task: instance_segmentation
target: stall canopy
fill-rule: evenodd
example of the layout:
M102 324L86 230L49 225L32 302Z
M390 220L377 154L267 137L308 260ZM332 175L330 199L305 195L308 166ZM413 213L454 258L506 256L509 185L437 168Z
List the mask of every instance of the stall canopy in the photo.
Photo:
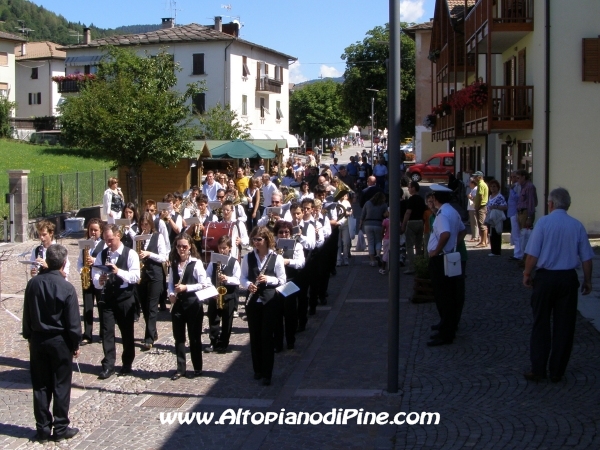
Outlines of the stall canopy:
M295 148L299 147L298 139L295 136L285 132L267 131L251 130L250 134L253 140L284 140L286 144L285 147L291 148ZM285 146L280 146L281 149Z
M210 150L213 158L221 158L225 157L237 159L240 158L254 158L258 157L266 159L271 159L276 157L275 153L253 144L242 140L233 140Z

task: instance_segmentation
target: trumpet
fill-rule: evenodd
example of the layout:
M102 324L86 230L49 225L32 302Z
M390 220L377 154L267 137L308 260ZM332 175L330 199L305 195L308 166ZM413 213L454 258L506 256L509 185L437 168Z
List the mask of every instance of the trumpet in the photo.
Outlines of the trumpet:
M202 240L202 231L200 230L201 224L197 224L195 227L195 232L193 236L193 240L197 242Z
M216 267L216 272L217 290L218 294L216 304L217 309L222 310L224 307L224 296L227 292L227 287L223 286L220 279L221 273L221 264L217 262Z

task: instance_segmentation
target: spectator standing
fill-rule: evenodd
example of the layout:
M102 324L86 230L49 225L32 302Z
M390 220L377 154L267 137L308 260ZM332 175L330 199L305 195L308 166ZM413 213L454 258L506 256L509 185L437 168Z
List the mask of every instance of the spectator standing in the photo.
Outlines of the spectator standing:
M208 171L206 175L206 182L202 188L202 193L207 196L209 201L217 201L217 191L224 188L221 184L215 181L215 176L213 171Z
M409 192L411 196L407 201L406 206L407 209L404 215L400 232L406 234L406 245L408 266L403 274L414 274L415 270L414 263L415 255L420 255L423 251L423 237L424 229L423 216L427 208L424 200L419 194L420 187L418 182L412 180L409 184Z
M519 183L519 178L516 171L511 173L511 180L512 184L509 193L507 215L510 219L511 225L511 234L510 243L514 246L513 255L509 259L521 261L523 257L523 251L520 240L520 230L518 218L518 202L521 189L521 185Z
M588 295L592 289L592 259L594 254L589 242L585 228L580 222L567 214L571 201L568 191L562 188L557 188L550 192L548 199L549 214L539 220L531 235L525 251L527 255L523 277L523 285L533 288L531 299L533 322L530 345L531 349L531 371L524 374L527 380L536 382L546 377L548 369L551 382L559 382L564 375L570 356L573 344L577 312L579 280L575 269L582 264L584 279L581 291L583 295ZM536 268L535 277L531 276Z
M537 206L537 195L536 188L530 180L530 174L525 170L520 170L517 172L519 179L519 183L521 187L521 191L519 195L519 200L517 205L519 226L520 228L520 243L521 249L525 249L530 235L533 228L533 224L535 220L535 209Z
M474 204L480 236L480 241L474 248L485 248L488 244L487 228L485 225L485 220L487 209L487 204L489 196L489 190L487 185L483 179L483 174L481 171L477 171L472 175L477 184L477 193L475 197Z
M490 226L491 230L490 235L491 253L487 256L501 256L502 233L503 225L505 218L504 211L507 211L507 205L503 196L500 192L500 183L496 180L491 180L488 184L490 191L489 200L487 204L487 222Z
M271 200L273 193L277 192L278 190L277 186L272 182L270 176L267 174L262 174L262 183L261 196L263 199L263 205L265 208L271 206Z
M360 226L364 231L367 237L369 250L370 266L375 267L379 259L379 255L381 251L382 241L382 232L383 234L382 223L384 218L384 214L387 210L388 206L385 201L385 195L381 192L374 195L372 199L365 203L361 215Z
M469 217L469 221L471 230L471 237L470 241L475 242L479 241L479 230L477 222L476 211L474 205L474 200L476 196L477 192L477 185L474 179L471 178L467 192L468 205L467 208Z

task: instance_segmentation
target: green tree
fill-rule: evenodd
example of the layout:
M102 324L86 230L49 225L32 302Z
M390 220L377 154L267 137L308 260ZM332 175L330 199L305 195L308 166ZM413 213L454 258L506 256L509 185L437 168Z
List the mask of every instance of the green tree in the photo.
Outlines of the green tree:
M367 32L365 39L361 42L357 42L347 47L341 57L346 61L346 66L342 91L342 104L353 123L363 126L371 124L371 97L375 98L375 116L376 128L383 129L387 127L387 69L386 62L389 58L389 23L384 26L378 26ZM406 35L401 34L401 133L403 137L413 136L415 131L415 42ZM411 24L402 23L400 27L405 28ZM366 89L375 89L380 92L374 92Z
M152 57L139 57L132 50L109 46L98 68L97 78L80 84L80 94L67 99L60 108L62 131L67 145L88 149L112 162L114 168L121 166L128 167L129 192L134 202L138 202L137 177L143 163L150 161L167 168L192 151L192 140L197 131L192 127L193 115L189 100L194 95L204 91L204 86L197 83L189 84L185 92L181 93L173 89L177 81L176 72L181 70L170 55L163 51Z
M203 139L214 140L225 140L246 139L250 138L250 124L241 124L238 120L237 112L230 109L230 104L223 106L218 102L216 105L203 113L198 115L199 126L200 132L199 136Z
M293 92L290 98L290 129L297 133L307 133L312 139L340 137L347 134L351 123L350 119L344 112L341 106L340 85L332 80L325 80L308 84Z
M10 101L4 96L0 95L0 138L6 138L11 137L10 117L12 117L12 112L16 106L16 103Z

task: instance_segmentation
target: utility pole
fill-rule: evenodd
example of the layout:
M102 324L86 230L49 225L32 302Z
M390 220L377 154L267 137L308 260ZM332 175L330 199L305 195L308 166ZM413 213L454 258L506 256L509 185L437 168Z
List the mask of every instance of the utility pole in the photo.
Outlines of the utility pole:
M371 165L374 166L374 149L373 145L374 141L374 106L375 100L374 95L371 99ZM376 93L380 91L379 90L370 88L367 88L368 91L371 91Z

